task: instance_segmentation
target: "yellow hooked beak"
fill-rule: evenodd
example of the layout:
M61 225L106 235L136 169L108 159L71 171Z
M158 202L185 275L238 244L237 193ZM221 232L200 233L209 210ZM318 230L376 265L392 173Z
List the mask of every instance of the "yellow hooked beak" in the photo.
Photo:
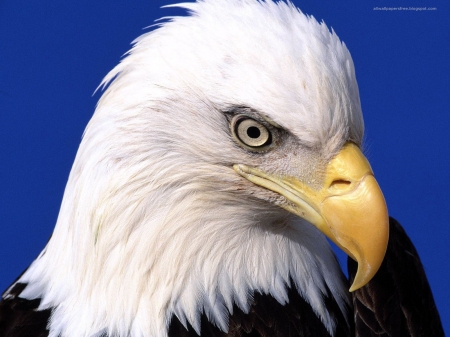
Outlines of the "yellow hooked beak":
M382 193L367 160L358 147L352 143L347 143L337 155L327 164L324 185L320 190L316 190L303 183L297 177L283 177L267 174L257 169L240 164L234 165L235 171L252 182L282 195L291 202L282 207L308 221L314 225L352 258L358 262L358 270L350 291L357 290L369 282L378 270L383 260L387 246L389 233L388 214L386 203Z

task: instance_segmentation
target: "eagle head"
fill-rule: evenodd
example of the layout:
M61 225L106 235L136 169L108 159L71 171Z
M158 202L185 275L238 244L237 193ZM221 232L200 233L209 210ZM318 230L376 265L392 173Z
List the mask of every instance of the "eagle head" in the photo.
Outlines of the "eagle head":
M130 53L104 78L103 85L107 87L85 132L68 181L54 234L43 252L20 280L28 284L21 297L42 299L41 308L54 308L50 325L51 336L88 336L105 333L116 336L163 336L173 315L199 332L201 312L222 330L228 331L227 319L235 304L244 312L249 310L253 292L269 294L282 304L287 302L287 286L295 287L332 333L336 324L322 300L329 290L333 293L341 310L345 311L349 301L346 282L326 239L331 239L360 265L351 291L361 287L371 279L382 262L388 239L388 219L386 205L369 164L360 150L364 131L363 120L353 62L347 48L327 26L304 14L290 3L246 0L204 0L176 5L189 10L190 16L172 18L135 40Z

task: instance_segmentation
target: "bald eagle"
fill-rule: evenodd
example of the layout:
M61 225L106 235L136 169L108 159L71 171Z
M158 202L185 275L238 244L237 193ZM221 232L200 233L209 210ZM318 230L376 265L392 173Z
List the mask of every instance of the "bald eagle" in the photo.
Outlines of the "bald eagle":
M130 53L106 77L102 84L107 87L84 134L68 180L55 230L48 244L27 270L4 292L0 306L0 336L101 337L240 336L438 336L444 333L417 253L398 222L389 218L385 201L370 166L361 149L364 127L354 67L349 51L333 31L295 8L291 3L250 0L201 0L177 5L190 11L189 16L173 18L135 40ZM326 237L349 255L349 280L345 279Z

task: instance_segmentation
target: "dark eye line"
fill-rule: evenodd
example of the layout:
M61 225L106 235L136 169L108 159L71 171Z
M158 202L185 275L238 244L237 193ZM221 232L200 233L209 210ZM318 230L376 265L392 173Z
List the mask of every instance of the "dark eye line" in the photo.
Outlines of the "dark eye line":
M229 123L231 123L234 117L239 116L242 118L250 118L260 123L271 131L271 141L273 142L273 146L278 146L286 141L290 138L295 139L305 148L312 150L317 151L317 147L303 142L294 135L289 129L279 125L275 122L270 119L266 114L262 113L257 110L247 106L231 105L228 109L220 110L219 111L224 114Z
M275 124L264 114L255 109L245 106L232 106L228 109L222 110L222 111L230 122L234 116L242 115L240 116L251 118L265 126L270 129L274 128L278 130L285 130L280 126Z

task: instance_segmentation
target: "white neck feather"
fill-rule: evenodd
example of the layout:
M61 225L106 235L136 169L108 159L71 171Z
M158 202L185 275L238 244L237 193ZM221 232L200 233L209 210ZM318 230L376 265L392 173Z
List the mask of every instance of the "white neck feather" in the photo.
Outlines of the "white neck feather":
M19 281L29 284L21 296L27 298L42 298L41 308L54 307L49 336L86 337L106 332L110 335L136 337L165 336L169 321L174 313L183 323L189 322L196 330L200 330L200 315L204 311L210 320L224 331L228 328L228 314L236 303L244 312L248 311L254 291L270 294L282 304L287 302L286 285L293 279L298 290L330 330L334 331L334 322L327 312L322 299L326 284L335 296L343 311L347 300L346 289L341 279L335 277L341 272L324 236L310 225L294 218L275 208L253 201L235 200L232 192L220 194L195 180L183 186L169 186L155 190L150 195L127 186L130 191L110 190L97 199L94 190L91 211L80 215L79 209L66 207L86 202L80 198L66 199L77 186L69 185L54 235L45 250ZM122 192L129 196L118 203Z

